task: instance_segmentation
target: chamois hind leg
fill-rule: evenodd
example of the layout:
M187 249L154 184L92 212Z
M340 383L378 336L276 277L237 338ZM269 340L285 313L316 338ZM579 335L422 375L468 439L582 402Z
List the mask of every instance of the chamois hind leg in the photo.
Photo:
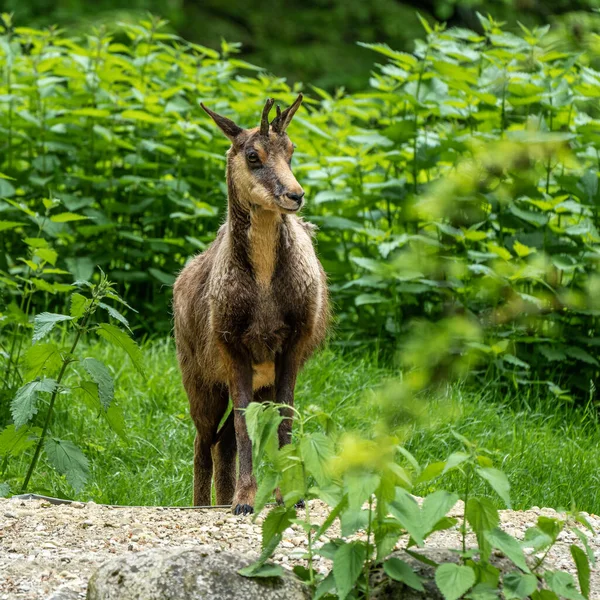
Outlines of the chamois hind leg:
M231 352L231 348L227 348L230 352L230 377L229 386L234 412L234 424L239 467L239 471L232 506L234 514L249 514L253 512L253 506L256 493L256 481L253 474L252 463L252 448L246 425L244 411L253 399L252 380L253 372L250 357L238 352L236 356Z
M227 403L227 395L222 386L207 386L198 381L184 383L189 398L191 415L197 430L194 448L194 506L211 505L211 486L213 471L213 462L211 449L215 441L220 420L226 409Z
M228 416L225 422L217 434L215 443L212 450L212 454L214 466L214 478L216 494L216 500L218 505L231 505L235 491L236 479L236 443L234 421L234 412L232 411Z

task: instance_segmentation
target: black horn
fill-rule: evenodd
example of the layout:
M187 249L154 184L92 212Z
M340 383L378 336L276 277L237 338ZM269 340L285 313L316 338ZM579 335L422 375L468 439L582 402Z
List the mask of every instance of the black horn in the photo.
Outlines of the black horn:
M264 136L268 136L269 132L269 123L268 116L269 118L269 113L274 103L274 99L270 98L266 101L263 111L261 121L260 130L260 134Z
M280 110L277 106L277 117L272 121L271 125L274 131L280 134L286 130L296 112L302 103L303 95L300 93L294 103L282 112Z

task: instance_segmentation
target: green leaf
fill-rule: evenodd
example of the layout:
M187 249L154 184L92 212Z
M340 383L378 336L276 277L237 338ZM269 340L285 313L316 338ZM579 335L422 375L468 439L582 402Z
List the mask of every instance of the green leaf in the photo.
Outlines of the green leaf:
M238 573L246 577L253 577L254 573L258 571L266 562L271 557L281 540L281 534L278 534L271 539L268 545L264 547L258 560L253 564L239 570Z
M435 526L455 505L459 499L457 494L451 493L443 490L439 490L426 496L421 507L421 515L423 526L423 530L427 533L433 530Z
M339 547L334 556L333 563L333 572L338 596L340 600L345 599L354 587L355 583L362 572L363 566L367 556L366 548L364 544L357 541L343 544Z
M389 58L391 58L403 64L407 67L412 67L418 64L417 58L411 54L394 50L390 48L387 44L381 43L373 43L357 42L358 45L369 49L384 55Z
M598 366L598 362L593 356L583 349L576 346L572 346L565 349L567 355L580 361L591 365Z
M49 248L39 248L35 250L34 255L53 266L55 266L58 257L58 253L54 250Z
M148 123L159 124L164 121L160 118L155 116L147 112L138 110L126 110L121 113L121 118L125 119L129 119L136 120Z
M98 302L98 306L106 310L109 314L112 317L118 321L123 325L131 332L128 321L122 314L113 307L102 302Z
M255 514L258 514L264 507L271 498L277 485L279 473L271 470L261 476L255 498L254 505Z
M0 498L7 498L10 493L10 488L11 490L9 483L5 482L1 482L3 483L0 483Z
M443 469L442 473L445 473L455 468L466 461L470 458L470 454L463 452L455 452L449 456L447 460Z
M359 472L354 472L350 473L346 473L344 477L344 483L347 494L349 509L352 511L358 511L377 489L380 483L381 479L379 475L373 473Z
M0 432L0 456L9 455L15 457L20 455L35 444L36 437L40 435L41 429L36 427L31 427L27 425L21 427L17 430L12 423Z
M250 575L243 574L244 569L237 571L241 574L249 577L256 578L265 578L282 577L285 573L283 569L280 565L270 564L264 564L252 570Z
M110 343L123 349L127 353L138 372L145 378L143 370L143 359L142 352L134 341L124 332L112 324L102 323L96 329L96 333Z
M374 535L376 550L376 557L379 562L389 556L395 548L401 535L405 532L398 522L389 520L384 521L379 520L374 527Z
M469 593L465 598L467 598L470 600L498 600L499 596L499 592L497 586L487 583L478 583Z
M16 394L11 404L11 413L13 418L15 429L18 429L30 421L37 412L38 393L52 393L56 389L57 383L54 379L44 378L42 379L37 379L26 384L17 390Z
M347 496L343 496L342 500L336 505L316 531L313 537L313 541L316 542L331 526L340 513L346 510L348 503Z
M6 198L11 197L15 195L16 191L14 186L4 179L0 179L0 198Z
M544 578L549 588L559 596L568 600L585 600L584 596L582 596L576 588L575 581L572 575L566 572L560 571L544 571Z
M334 455L334 450L332 440L320 432L305 434L300 441L300 454L308 470L309 474L313 476L318 485L325 485L328 480L328 465Z
M105 365L99 361L93 358L87 358L82 361L82 365L96 384L98 388L98 397L104 409L107 411L114 397L114 385L112 377L109 371Z
M24 223L11 221L0 221L0 232L3 231L15 228L24 225Z
M518 567L529 574L530 570L527 565L523 551L518 541L507 533L498 528L492 529L494 530L484 532L484 534L491 545L502 552Z
M409 549L405 547L404 551L413 558L426 565L437 568L439 565L438 563L426 556Z
M439 462L430 463L426 466L417 478L415 482L416 484L430 481L438 477L443 473L446 466L446 461L437 461Z
M551 591L546 589L536 590L531 596L531 600L562 600L555 593Z
M463 595L475 584L476 578L475 573L471 567L467 566L460 566L453 563L446 563L441 565L436 569L435 576L435 580L436 584L444 596L445 600L457 600Z
M78 447L71 442L52 438L47 438L44 445L44 448L49 461L59 473L64 474L67 480L77 493L82 490L89 476L89 469L88 460Z
M577 573L580 589L583 596L588 599L590 595L590 566L587 554L580 548L573 544L570 547L570 551L577 568Z
M247 430L252 443L252 455L254 464L258 465L266 458L274 461L278 448L278 438L277 433L279 425L283 418L278 408L272 405L266 405L256 402L251 402L244 412ZM283 461L288 458L285 465L280 465L283 473L283 479L286 479L286 474L289 470L288 468L290 460L299 466L299 461L296 461L296 456L291 457L290 453L295 451L295 447L287 447L279 453L279 459Z
M44 338L54 327L57 323L65 321L72 320L72 317L67 315L47 312L43 312L34 317L34 327L32 341L34 344Z
M370 305L374 304L378 304L388 302L389 299L382 295L377 293L365 293L359 295L355 297L354 301L356 306Z
M149 268L148 271L152 276L165 285L172 286L176 278L171 274L160 270L155 268Z
M391 557L383 565L385 573L391 578L397 581L401 582L418 591L425 591L421 579L413 570L409 564L395 557Z
M61 213L50 217L50 220L55 223L63 223L86 220L90 217L69 212L64 212L66 213Z
M584 532L574 526L571 530L577 536L584 547L586 551L589 560L592 565L596 565L595 555L594 551L591 547L587 536Z
M553 542L553 538L548 535L537 527L531 527L526 530L524 538L521 544L523 548L533 548L535 552L537 552L550 546Z
M331 570L326 577L320 582L315 591L313 598L313 600L318 600L326 594L330 593L335 587L335 579Z
M420 509L415 499L403 489L398 487L394 501L390 503L389 509L391 514L399 521L402 526L412 537L419 546L423 546L424 535L427 533L423 527Z
M508 508L511 508L510 493L510 484L505 474L501 471L494 468L487 467L485 468L477 468L476 471L479 475L481 477L486 480L498 495L505 503Z
M538 517L537 523L537 527L544 533L551 538L553 543L558 537L564 526L564 522L556 518L548 517L542 515Z
M417 12L417 16L426 33L429 34L433 33L433 31L431 27L427 21Z
M78 293L73 293L71 296L71 304L70 315L75 319L79 319L85 312L88 307L91 300L82 295Z
M490 500L486 498L481 498L469 497L466 506L466 518L475 533L477 538L482 560L487 562L491 553L491 546L484 533L497 528L500 522L498 511Z
M513 204L509 205L509 209L512 214L529 223L536 226L540 226L545 225L548 221L548 217L546 214L523 209Z
M381 273L386 271L387 266L387 262L383 261L378 261L374 259L363 257L352 256L351 258L352 262L365 269L371 272Z
M282 533L292 524L292 520L296 518L296 512L294 507L286 508L283 506L278 506L270 510L262 525L262 544L263 548L266 548L274 537Z
M503 593L506 600L522 600L530 596L537 588L537 578L532 574L525 574L518 571L514 571L505 575L503 579Z
M366 529L368 527L369 517L369 511L365 509L352 510L348 509L342 513L340 517L341 527L341 535L344 537L349 537L357 531Z
M27 378L30 379L38 377L45 371L49 372L58 371L62 363L61 355L59 347L51 343L38 343L29 348L25 356L25 363L27 367Z
M125 427L125 421L123 413L119 405L114 400L106 411L101 403L99 398L98 385L92 381L82 381L79 386L83 393L83 399L88 406L102 416L107 422L112 430L124 440L128 439Z

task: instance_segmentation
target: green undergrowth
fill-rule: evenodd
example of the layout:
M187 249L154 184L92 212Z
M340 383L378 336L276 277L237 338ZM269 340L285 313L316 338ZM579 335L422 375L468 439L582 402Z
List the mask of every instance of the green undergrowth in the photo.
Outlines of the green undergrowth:
M86 487L76 496L63 478L42 461L32 481L31 491L45 492L103 503L137 505L191 505L192 481L193 425L187 411L187 402L178 373L173 340L165 339L147 344L144 348L146 382L121 350L99 344L86 348L86 354L107 364L115 380L115 400L124 414L123 436L112 431L101 416L96 417L84 403L57 399L52 433L60 438L76 440L89 460L90 476ZM411 431L407 447L422 465L438 460L460 449L460 443L449 433L453 429L497 454L493 460L509 477L514 509L524 509L535 505L570 509L574 503L578 509L594 513L600 512L600 496L597 467L600 460L600 430L593 412L567 406L550 411L551 400L527 392L501 397L497 390L452 387L445 401L423 398L427 408L425 415ZM382 384L398 375L397 371L379 365L373 356L342 351L329 347L311 359L300 376L295 403L303 415L315 414L308 427L327 428L331 431L355 429L367 435L378 413L377 390ZM452 491L458 483L450 473L415 490L424 495L439 486ZM8 477L23 472L19 461L10 461Z

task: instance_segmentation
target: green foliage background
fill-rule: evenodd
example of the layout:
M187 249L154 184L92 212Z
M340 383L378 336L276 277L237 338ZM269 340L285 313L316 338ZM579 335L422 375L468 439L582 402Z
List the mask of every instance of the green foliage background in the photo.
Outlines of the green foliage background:
M425 37L410 55L381 44L362 44L362 52L376 51L381 61L372 73L369 89L355 94L331 93L315 86L304 86L308 98L289 131L297 146L293 167L308 193L307 218L320 226L319 253L329 277L335 305L337 339L345 345L381 344L391 355L416 317L448 324L437 341L439 362L427 359L439 379L450 367L443 355L468 349L468 368L478 361L487 374L501 374L504 381L542 383L559 397L595 398L598 298L598 157L600 74L590 66L594 53L573 55L547 46L548 27L511 34L481 16L484 35L458 28L432 30L424 20ZM72 39L58 32L9 27L1 39L3 79L0 95L0 126L3 133L0 178L4 328L26 320L18 278L37 274L30 283L38 292L32 304L39 310L61 308L72 280L89 279L96 264L109 274L140 312L134 324L138 334L166 333L171 329L170 284L191 253L205 249L223 219L225 203L224 164L227 141L217 134L198 104L203 101L247 126L254 126L266 96L288 103L299 89L236 57L237 45L223 43L220 53L163 32L164 22L156 19L122 27L127 45L104 34ZM51 259L27 240L41 232L51 241ZM426 346L432 334L424 330L421 338ZM33 251L30 262L19 258Z
M459 524L447 514L461 496L464 503L461 567L451 562L436 566L435 582L446 598L489 598L525 584L517 598L589 597L591 553L585 533L570 523L582 546L571 545L581 595L571 574L545 570L544 559L567 522L541 516L522 544L545 552L530 569L520 543L498 528L497 501L511 507L509 479L496 463L517 474L517 502L540 496L557 504L571 498L577 481L590 488L597 434L597 390L600 300L599 169L600 108L599 36L589 35L585 52L572 52L548 26L509 31L491 17L479 15L476 30L430 24L419 16L424 33L410 53L379 43L360 42L352 51L376 58L367 89L351 93L285 81L241 58L238 44L222 42L219 51L181 39L158 18L121 23L113 35L102 28L78 37L58 30L13 26L10 15L4 15L0 43L0 353L0 495L31 489L65 496L90 491L98 498L184 503L190 486L183 449L192 445L171 344L170 285L191 254L207 248L225 215L224 163L227 146L199 106L201 101L245 126L254 126L267 96L285 105L301 90L307 99L288 130L297 147L293 167L309 198L306 218L319 227L318 251L329 277L336 314L331 348L309 364L300 385L293 443L279 449L275 432L282 417L278 407L251 403L244 414L253 443L253 469L260 483L254 508L261 510L277 485L286 505L271 510L264 521L261 560L241 572L247 577L276 576L282 571L266 563L297 513L294 505L300 498L325 500L332 510L324 525L312 527L309 502L300 521L308 537L307 566L293 569L318 597L370 595L372 572L382 566L387 576L420 589L423 583L408 565L389 555L403 535L421 548L429 534ZM366 540L333 539L318 548L314 544L339 515L344 538L363 529ZM517 570L505 577L489 562L493 548L510 558ZM313 554L333 560L333 571L324 577L312 568ZM389 374L394 380L357 402L356 395ZM465 546L469 528L476 534L479 557ZM456 427L494 444L489 450L465 437ZM145 356L130 335L161 339L145 346ZM472 373L480 377L476 395L463 383ZM581 495L586 507L598 504L594 490ZM569 520L589 528L587 520L573 509ZM538 474L552 493L527 483ZM132 437L126 426L127 411L135 413ZM407 490L427 495L421 508ZM447 461L430 461L442 444ZM166 467L170 480L154 476ZM106 424L115 435L102 439ZM452 4L436 1L435 11Z
M518 31L517 20L530 27L551 23L558 34L552 42L573 51L583 51L589 46L594 34L600 32L600 16L591 10L600 8L599 0L373 0L305 0L300 3L289 0L262 2L258 0L205 0L201 2L190 0L134 0L125 4L112 0L85 2L79 0L0 0L0 12L13 12L17 23L39 28L57 24L71 33L86 34L94 27L103 24L110 26L119 21L135 24L149 12L162 16L169 21L168 32L180 35L184 39L218 49L222 38L242 43L242 58L265 68L271 73L287 75L289 81L309 82L330 90L340 85L356 92L365 88L373 58L356 47L355 41L386 42L395 49L413 51L415 38L421 37L421 26L417 17L417 11L430 21L435 19L448 22L450 26L464 27L483 32L477 13L491 13L498 19L506 22L511 31Z

